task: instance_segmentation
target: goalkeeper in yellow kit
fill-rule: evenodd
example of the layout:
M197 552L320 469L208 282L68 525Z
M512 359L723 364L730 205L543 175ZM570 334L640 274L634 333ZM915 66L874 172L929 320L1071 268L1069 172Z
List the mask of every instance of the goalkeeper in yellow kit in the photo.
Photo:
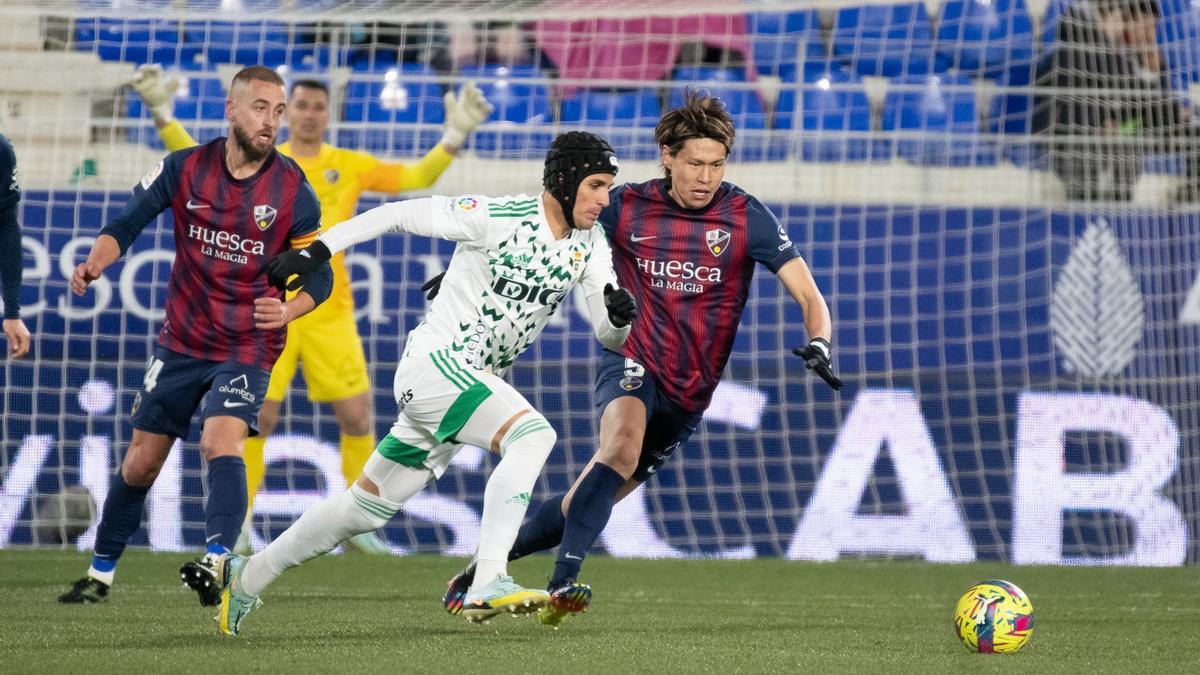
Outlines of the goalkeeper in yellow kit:
M354 301L342 253L330 260L334 275L333 291L326 302L289 326L286 346L272 370L267 394L259 416L260 435L246 440L245 459L250 506L264 476L264 442L277 425L280 409L298 365L302 363L310 401L332 404L341 432L340 444L343 474L348 486L357 478L374 448L371 392L364 353L354 317ZM297 80L290 86L287 113L291 139L277 148L299 164L320 201L323 229L354 217L358 200L363 191L398 193L430 187L450 163L472 130L491 115L492 107L473 83L467 83L457 92L447 92L445 99L445 131L440 143L415 164L383 162L365 153L335 147L323 141L330 118L330 98L328 86L317 80ZM197 143L173 116L172 105L178 82L165 76L158 66L142 66L131 83L153 115L159 133L170 152L193 146ZM368 553L388 553L387 545L373 533L364 533L344 543L347 547Z

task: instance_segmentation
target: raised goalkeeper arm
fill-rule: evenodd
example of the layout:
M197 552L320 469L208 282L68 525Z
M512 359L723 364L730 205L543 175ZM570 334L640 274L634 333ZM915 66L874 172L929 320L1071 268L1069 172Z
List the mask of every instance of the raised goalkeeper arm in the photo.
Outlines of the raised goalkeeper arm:
M449 90L445 95L445 125L442 140L417 163L380 162L370 173L364 184L367 190L389 193L400 193L424 189L432 186L449 165L474 128L490 116L494 108L486 99L480 89L472 82L466 82L457 93Z
M173 101L180 82L175 76L167 76L158 65L142 65L128 83L138 94L151 113L157 130L169 151L176 151L198 144L175 118L173 112Z

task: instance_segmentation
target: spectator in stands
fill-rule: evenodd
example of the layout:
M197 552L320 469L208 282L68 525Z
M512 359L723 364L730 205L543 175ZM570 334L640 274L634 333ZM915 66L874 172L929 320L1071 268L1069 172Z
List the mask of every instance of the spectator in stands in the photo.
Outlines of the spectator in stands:
M534 48L530 37L519 23L494 21L483 23L461 21L441 25L436 32L445 36L445 43L436 50L432 59L432 66L438 73L453 73L465 66L487 65L492 64L508 66L534 63Z
M1061 16L1054 52L1040 65L1037 86L1050 89L1040 92L1034 118L1034 129L1053 138L1048 144L1051 167L1062 181L1068 199L1130 201L1145 153L1188 150L1194 156L1190 112L1175 99L1163 66L1153 27L1161 13L1157 0L1080 0L1072 4ZM1195 161L1190 159L1187 183L1195 182Z

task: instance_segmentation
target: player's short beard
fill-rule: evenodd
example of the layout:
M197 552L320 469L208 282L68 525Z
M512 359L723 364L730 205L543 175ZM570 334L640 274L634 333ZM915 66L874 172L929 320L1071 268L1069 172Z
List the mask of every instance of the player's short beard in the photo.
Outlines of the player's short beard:
M254 146L252 138L239 126L231 126L235 142L249 161L256 162L263 160L272 149L270 145L263 151Z

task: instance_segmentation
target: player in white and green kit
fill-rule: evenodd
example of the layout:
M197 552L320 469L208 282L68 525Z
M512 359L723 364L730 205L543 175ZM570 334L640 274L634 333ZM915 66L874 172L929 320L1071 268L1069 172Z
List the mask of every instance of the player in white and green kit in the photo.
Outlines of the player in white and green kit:
M543 192L534 197L430 197L386 204L326 230L309 248L282 254L272 261L269 272L273 284L283 285L295 274L294 286L332 254L392 231L459 241L438 294L423 322L411 332L394 381L399 417L350 489L310 508L276 540L254 557L225 556L217 566L222 595L218 620L222 633L234 635L266 586L286 570L329 551L349 537L381 528L410 498L443 473L463 443L489 449L502 457L486 483L476 575L464 602L463 614L476 622L501 612L536 612L550 599L546 591L525 589L506 575L507 556L526 511L535 481L555 443L556 434L544 417L501 377L533 341L576 284L582 285L596 338L608 349L621 348L637 310L631 294L618 287L604 233L593 228L617 173L616 157L604 139L584 132L569 132L556 138L546 158Z

